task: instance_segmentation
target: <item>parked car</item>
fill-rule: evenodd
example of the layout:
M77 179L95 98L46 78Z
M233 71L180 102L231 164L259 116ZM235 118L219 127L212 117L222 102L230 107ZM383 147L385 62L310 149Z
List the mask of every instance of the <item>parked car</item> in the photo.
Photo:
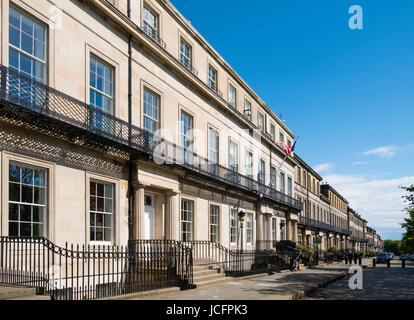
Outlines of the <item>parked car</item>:
M387 263L390 259L391 261L391 257L389 253L383 252L381 253L379 253L377 257L377 263Z
M409 256L408 254L402 254L399 256L399 260L407 260Z

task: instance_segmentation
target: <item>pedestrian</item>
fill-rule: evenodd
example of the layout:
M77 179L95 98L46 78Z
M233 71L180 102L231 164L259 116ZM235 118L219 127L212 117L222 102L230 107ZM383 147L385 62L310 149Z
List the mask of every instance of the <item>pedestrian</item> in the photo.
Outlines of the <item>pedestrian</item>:
M358 262L358 257L359 257L357 252L355 252L354 255L354 263L357 264Z
M351 249L348 254L349 265L350 264L351 266L353 258L353 257Z

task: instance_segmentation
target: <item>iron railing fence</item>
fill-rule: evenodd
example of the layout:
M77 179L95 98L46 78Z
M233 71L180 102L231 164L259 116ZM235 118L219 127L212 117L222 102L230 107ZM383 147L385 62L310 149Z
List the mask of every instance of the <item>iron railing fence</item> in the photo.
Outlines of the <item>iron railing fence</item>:
M106 112L71 97L12 69L1 65L1 91L0 95L1 99L0 111L9 113L29 121L35 121L47 129L59 130L63 134L76 135L75 140L82 141L90 136L92 143L97 144L104 148L113 147L132 154L142 154L147 156L159 165L178 166L206 179L215 181L276 202L299 211L302 210L302 203L298 200L261 183L253 179L211 161L152 133L130 124Z
M192 252L175 241L135 241L126 246L77 246L67 244L62 248L43 238L22 238L0 237L0 283L36 288L38 294L50 295L54 300L86 300L103 298L162 288L179 286L183 289L192 287Z
M304 216L299 216L299 224L307 226L316 227L314 228L322 229L338 233L346 235L351 235L352 233L351 231L331 225L331 224L320 221Z
M277 245L278 250L270 250L257 248L253 250L239 250L229 249L217 243L209 241L190 241L183 244L192 249L194 265L203 266L209 266L210 268L223 270L226 274L234 276L260 272L274 271L276 270L289 269L293 271L297 269L300 262L299 260L301 252L299 250Z

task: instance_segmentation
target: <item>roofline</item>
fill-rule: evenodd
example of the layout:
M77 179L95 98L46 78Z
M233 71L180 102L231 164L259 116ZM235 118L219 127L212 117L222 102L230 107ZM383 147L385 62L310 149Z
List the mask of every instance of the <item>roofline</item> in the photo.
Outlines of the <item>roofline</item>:
M348 205L349 205L349 202L337 191L329 184L327 183L325 184L321 184L321 188L323 188L325 186L330 189L342 200ZM349 209L349 206L348 207Z
M319 181L322 181L323 179L323 177L322 177L313 169L300 157L295 153L294 156L296 160L316 177Z

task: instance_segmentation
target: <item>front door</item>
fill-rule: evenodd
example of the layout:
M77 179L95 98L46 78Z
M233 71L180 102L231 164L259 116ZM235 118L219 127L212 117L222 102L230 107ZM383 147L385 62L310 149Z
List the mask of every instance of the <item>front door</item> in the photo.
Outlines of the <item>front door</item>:
M144 200L144 240L150 240L154 239L154 196L152 195L145 195Z

